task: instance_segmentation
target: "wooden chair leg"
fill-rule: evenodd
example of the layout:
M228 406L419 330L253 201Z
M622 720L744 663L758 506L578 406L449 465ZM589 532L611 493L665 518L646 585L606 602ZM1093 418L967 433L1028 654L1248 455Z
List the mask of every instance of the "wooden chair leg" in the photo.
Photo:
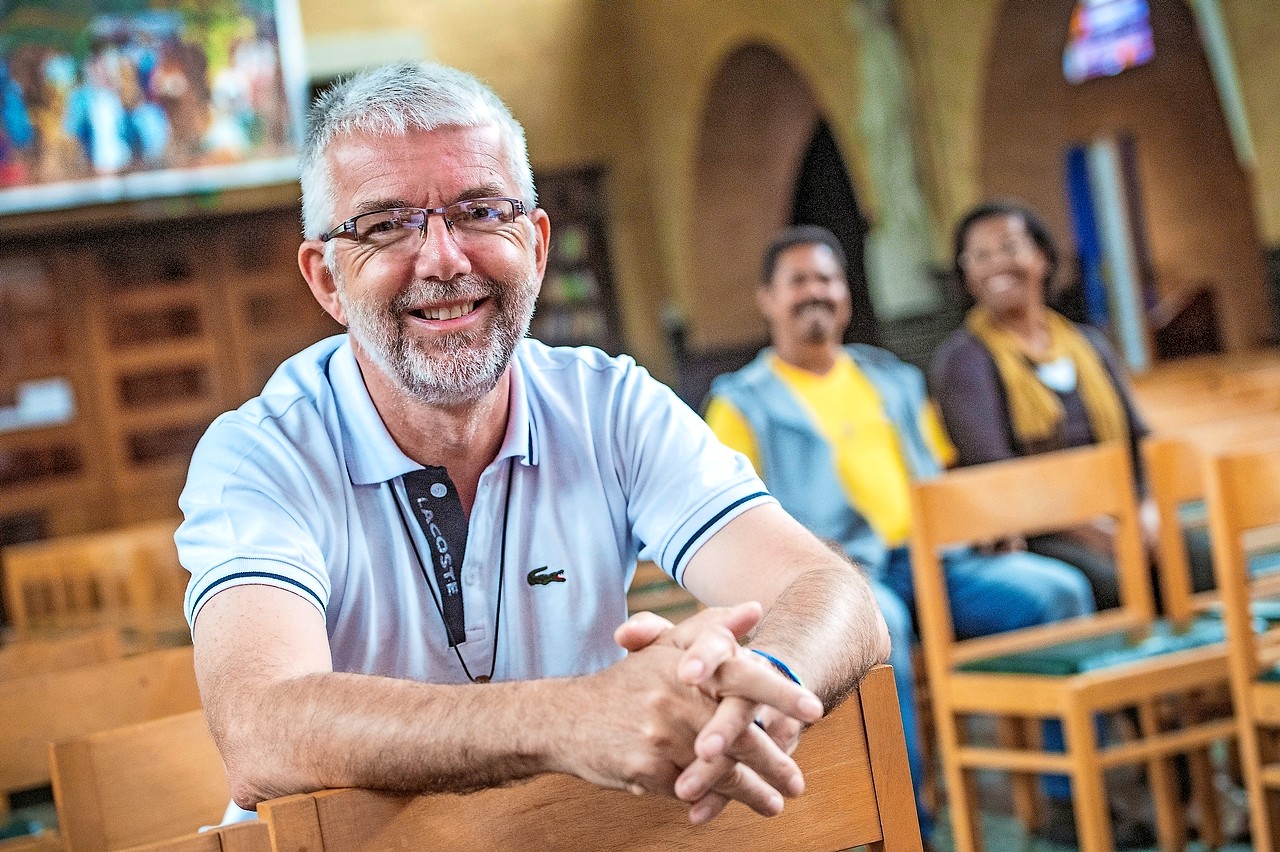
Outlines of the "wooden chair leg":
M1250 719L1249 723L1240 726L1239 735L1239 748L1246 788L1248 792L1252 841L1255 849L1274 849L1273 841L1280 838L1280 834L1272 836L1272 820L1268 812L1269 797L1261 779L1262 756L1260 751L1259 732Z
M1011 772L1010 777L1011 781L1014 813L1029 834L1040 827L1040 814L1038 786L1038 775L1034 773ZM1039 747L1038 720L1012 717L1002 717L997 724L998 743L1004 748L1023 750Z
M1185 813L1179 800L1177 785L1168 757L1158 756L1146 761L1147 776L1155 812L1157 837L1161 849L1185 849L1187 838ZM1141 732L1144 739L1157 736L1161 729L1158 706L1154 700L1146 700L1138 705Z
M1219 793L1214 780L1215 770L1209 749L1198 749L1188 756L1189 760L1192 791L1192 800L1196 802L1200 820L1197 828L1199 839L1210 848L1217 848L1226 842L1223 825L1223 815Z
M1101 763L1099 757L1099 747L1093 714L1090 709L1074 702L1066 709L1063 720L1067 754L1071 765L1070 775L1078 841L1081 852L1114 852L1114 843Z
M931 813L938 814L943 802L943 792L940 787L937 763L938 754L935 745L937 739L934 718L934 711L928 684L926 666L920 644L914 644L912 650L918 738L924 777L920 780L921 797Z
M961 721L950 708L939 703L935 708L935 717L940 748L955 852L981 852L983 845L980 816L977 797L977 786L973 774L960 765L958 753L963 741L960 731Z

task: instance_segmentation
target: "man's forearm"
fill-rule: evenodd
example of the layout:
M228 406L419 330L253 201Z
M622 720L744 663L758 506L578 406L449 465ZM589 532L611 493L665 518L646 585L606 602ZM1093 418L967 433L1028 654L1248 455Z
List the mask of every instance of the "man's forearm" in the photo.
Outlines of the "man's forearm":
M824 703L829 711L853 690L864 673L873 666L887 659L889 648L888 633L862 569L836 555L828 559L823 553L811 567L799 574L769 609L749 644L782 659Z
M244 808L268 798L325 788L353 786L409 792L467 791L502 784L555 768L549 762L548 734L555 721L540 714L536 724L529 724L529 708L548 707L549 681L531 681L471 686L448 686L344 673L317 673L271 684L243 694L238 702L212 700L205 704L226 765L234 799Z

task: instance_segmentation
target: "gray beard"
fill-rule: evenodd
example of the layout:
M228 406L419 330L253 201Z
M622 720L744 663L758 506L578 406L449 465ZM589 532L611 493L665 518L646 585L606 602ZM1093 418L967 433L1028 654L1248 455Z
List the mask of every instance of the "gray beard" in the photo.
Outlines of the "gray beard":
M428 405L451 406L477 401L493 389L509 365L520 340L527 334L533 311L536 282L529 279L505 284L472 276L449 284L419 281L385 307L348 297L342 278L335 276L339 299L348 319L348 332L376 362L414 400ZM408 306L426 301L455 299L463 295L488 297L498 308L489 327L455 332L443 337L435 355L422 350L406 332L401 316Z
M802 339L805 343L814 344L824 343L828 341L829 335L826 328L821 322L815 320L806 325L803 330Z

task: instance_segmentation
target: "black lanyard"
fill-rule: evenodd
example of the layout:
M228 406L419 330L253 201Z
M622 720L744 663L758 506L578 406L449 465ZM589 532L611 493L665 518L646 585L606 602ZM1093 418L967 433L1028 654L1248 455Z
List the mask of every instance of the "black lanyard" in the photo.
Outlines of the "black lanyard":
M495 671L505 571L505 559L511 490L514 467L514 460L508 462L507 488L504 500L497 599L494 622L493 650L489 675L472 676L457 646L465 642L465 611L459 575L465 554L468 529L467 520L454 484L443 467L431 467L406 473L402 478L412 509L412 513L428 542L436 583L433 587L427 574L426 563L418 549L399 499L395 501L412 550L433 601L445 625L448 641L469 680L475 683L489 683Z

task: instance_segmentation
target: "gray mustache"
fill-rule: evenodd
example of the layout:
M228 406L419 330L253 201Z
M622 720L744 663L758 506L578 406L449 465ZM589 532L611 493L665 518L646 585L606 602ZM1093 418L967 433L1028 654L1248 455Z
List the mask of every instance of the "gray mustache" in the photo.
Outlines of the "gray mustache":
M419 302L445 301L491 297L497 294L501 288L494 282L473 275L449 282L419 281L397 296L393 301L391 308L393 313L398 313Z
M804 311L809 308L816 307L824 308L829 312L834 313L836 308L834 303L828 300L816 299L811 299L796 305L793 309L793 315L798 316Z

